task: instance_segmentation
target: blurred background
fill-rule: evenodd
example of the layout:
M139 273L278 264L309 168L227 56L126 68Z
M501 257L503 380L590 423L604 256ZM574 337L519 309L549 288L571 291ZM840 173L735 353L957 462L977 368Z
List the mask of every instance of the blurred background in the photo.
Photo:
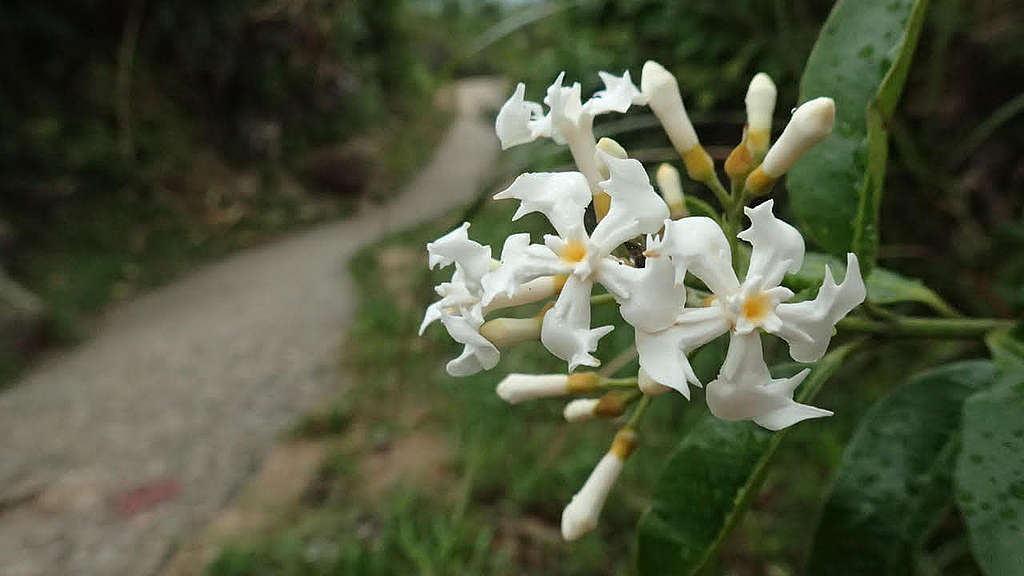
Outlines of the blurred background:
M430 161L459 117L459 87L466 77L495 77L509 95L514 81L527 82L527 98L538 101L559 70L583 84L584 97L599 87L597 70L638 75L643 61L655 58L675 72L701 139L719 161L740 139L746 85L756 71L768 72L778 85L777 134L795 102L802 66L833 3L826 0L581 0L573 2L435 0L163 0L47 2L7 1L0 33L0 323L0 397L11 392L39 359L58 356L103 331L106 311L242 248L275 243L317 223L359 218L362 210L393 198ZM631 574L633 528L666 452L693 418L693 404L659 402L647 425L652 431L613 497L597 534L569 547L558 540L558 516L609 441L610 428L566 430L557 405L510 409L492 394L505 366L521 371L560 369L536 346L506 353L498 371L455 382L443 376L443 362L457 351L439 329L421 340L414 334L436 278L423 273L422 245L467 217L479 242L498 244L512 230L509 207L477 202L461 213L425 222L360 252L352 263L359 303L335 362L357 385L338 385L331 399L287 428L282 443L315 443L321 456L309 483L255 527L217 536L195 569L220 576L254 574ZM891 158L882 215L882 265L922 279L965 313L983 316L1018 316L1024 305L1024 7L1014 0L933 0L904 97L892 129ZM724 574L797 574L829 479L857 417L902 375L938 359L981 354L969 345L929 346L900 343L829 385L821 401L841 414L821 427L798 427L747 518L728 543L719 568ZM614 137L645 163L672 160L667 140L645 108L629 115L600 117L596 131ZM507 152L473 196L491 193L517 171L567 168L567 149L540 142ZM952 558L949 573L977 574L969 559ZM475 120L487 126L501 100L483 106ZM605 346L623 348L632 335L618 329ZM527 230L543 231L543 222L525 219ZM692 183L685 192L711 198Z

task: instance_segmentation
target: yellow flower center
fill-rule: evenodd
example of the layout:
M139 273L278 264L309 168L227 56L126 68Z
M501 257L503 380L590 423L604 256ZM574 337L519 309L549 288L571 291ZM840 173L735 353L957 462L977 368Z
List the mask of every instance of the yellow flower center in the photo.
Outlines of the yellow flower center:
M763 292L749 297L743 302L742 309L742 314L746 319L752 323L757 323L764 319L770 311L770 304L769 299Z
M586 246L581 241L573 239L568 241L568 242L562 250L560 255L563 260L573 263L578 263L584 260L587 254Z

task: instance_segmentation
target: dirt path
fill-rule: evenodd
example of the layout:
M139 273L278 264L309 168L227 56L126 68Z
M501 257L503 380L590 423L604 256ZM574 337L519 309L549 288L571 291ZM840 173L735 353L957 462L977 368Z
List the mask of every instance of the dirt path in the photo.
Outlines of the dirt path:
M296 417L346 383L336 370L340 337L352 316L353 290L345 268L347 260L361 246L382 235L441 214L469 200L494 167L499 149L491 121L481 111L501 104L502 84L491 79L470 79L456 85L457 119L432 162L392 203L261 248L242 253L111 311L92 340L31 370L0 397L0 574L14 576L66 574L108 576L153 574L176 547L209 520L266 455L276 438Z

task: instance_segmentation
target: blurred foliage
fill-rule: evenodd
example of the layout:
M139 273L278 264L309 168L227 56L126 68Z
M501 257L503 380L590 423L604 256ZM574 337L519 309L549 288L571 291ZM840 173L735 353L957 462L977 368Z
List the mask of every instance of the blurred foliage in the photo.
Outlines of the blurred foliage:
M362 192L384 197L427 157L448 116L435 110L432 96L441 78L431 44L450 39L418 37L424 21L437 15L420 12L414 2L353 0L176 2L163 0L36 2L17 0L4 6L0 45L6 57L0 71L0 226L11 233L0 236L0 263L46 301L52 336L75 337L82 319L111 301L164 281L209 256L248 245L297 225L346 212Z
M890 127L890 155L881 212L880 264L923 279L961 310L981 316L1019 314L1024 310L1024 166L1018 159L1024 146L1024 46L1018 40L1024 28L1024 5L1013 0L960 1L934 0L925 21L916 60ZM645 59L659 60L675 73L701 139L719 161L738 140L743 126L743 99L748 81L758 70L768 72L777 83L776 135L797 103L798 82L808 54L833 2L825 0L762 1L748 0L693 0L666 3L649 0L582 0L548 3L562 8L529 20L529 11L538 11L537 3L527 3L504 13L502 22L526 22L464 60L464 67L496 69L527 83L527 97L538 101L558 72L565 69L568 82L581 81L584 97L600 87L596 70L618 73L627 68L637 80ZM599 118L597 134L610 130L637 158L660 158L668 140L640 111L626 120ZM543 167L565 167L570 161L565 149L539 143L550 154ZM785 188L776 187L777 202L788 212ZM690 184L686 194L705 194L701 187ZM501 23L480 32L485 35Z

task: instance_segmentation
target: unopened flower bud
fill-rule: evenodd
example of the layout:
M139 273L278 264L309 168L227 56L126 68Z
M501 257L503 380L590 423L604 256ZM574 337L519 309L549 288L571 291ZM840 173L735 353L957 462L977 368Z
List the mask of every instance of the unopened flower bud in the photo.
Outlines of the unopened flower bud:
M596 143L596 148L615 158L625 159L629 156L626 151L618 142L611 138L603 137ZM610 176L609 170L606 164L599 154L595 153L595 161L598 167L599 174L603 180L607 180Z
M651 378L647 372L641 368L638 373L638 384L639 388L644 395L651 396L659 395L671 390L671 388L662 384Z
M601 157L600 151L616 158L624 159L628 157L626 150L617 142L610 138L605 137L597 142L594 159L599 175L602 180L606 180L610 178L610 173L607 165ZM611 197L603 190L593 194L594 209L597 221L600 222L607 213L610 208Z
M537 278L519 286L514 295L510 296L503 292L496 295L485 308L485 312L536 302L555 295L561 291L568 277L567 275L555 275Z
M487 321L480 328L479 333L497 348L501 348L529 341L539 340L541 334L542 320L535 317L533 318L499 318Z
M745 100L747 113L747 129L746 140L748 149L754 159L760 159L767 149L770 138L772 119L777 93L775 85L769 76L764 73L757 73L749 85Z
M725 163L725 169L734 186L742 184L764 157L770 141L772 116L776 100L776 88L769 76L759 72L751 81L746 95L747 121L741 142L730 154Z
M538 314L531 318L499 318L487 321L480 326L479 333L496 347L501 348L521 343L540 339L544 315L554 304L549 302Z
M664 199L670 210L671 219L678 219L688 215L679 172L676 168L667 163L662 163L657 169L655 177L658 187Z
M599 399L584 398L586 399L576 399L571 401L566 405L563 413L565 420L571 423L593 419L596 415L595 410L600 401Z
M648 98L648 105L660 121L674 147L683 159L690 177L698 181L705 181L714 176L713 161L700 144L695 130L689 118L680 94L677 79L662 66L656 62L650 60L645 63L642 71L641 86L642 93Z
M597 386L598 376L594 373L584 372L569 375L565 374L532 375L528 374L508 374L499 384L496 390L498 395L504 400L512 404L516 404L533 399L563 396L573 393L592 391Z
M625 460L633 450L636 440L635 431L626 427L617 434L610 450L598 463L578 493L574 495L568 506L564 509L561 520L561 530L564 539L568 541L576 540L595 527L609 492L621 473Z
M767 193L778 179L787 172L805 151L825 138L831 133L834 122L835 108L834 102L831 98L820 97L807 102L797 108L778 141L769 149L762 163L746 180L745 189L750 196L758 196Z

